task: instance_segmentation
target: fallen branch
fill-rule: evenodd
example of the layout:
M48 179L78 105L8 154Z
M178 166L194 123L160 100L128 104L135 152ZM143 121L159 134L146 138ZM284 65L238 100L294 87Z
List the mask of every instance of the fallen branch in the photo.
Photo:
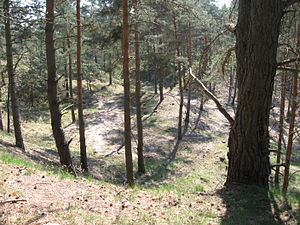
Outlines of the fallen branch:
M229 114L223 107L216 97L212 94L198 78L192 73L192 69L190 67L189 69L189 73L199 85L200 87L207 96L214 101L217 106L218 110L223 114L230 124L232 128L234 121L234 120Z
M0 205L2 205L8 203L15 203L24 201L28 201L25 199L12 199L8 200L0 201Z

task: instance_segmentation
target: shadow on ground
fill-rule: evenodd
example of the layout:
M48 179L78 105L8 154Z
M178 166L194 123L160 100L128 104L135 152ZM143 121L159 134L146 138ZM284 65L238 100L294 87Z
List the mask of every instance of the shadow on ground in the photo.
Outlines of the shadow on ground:
M255 186L239 185L233 185L229 187L224 187L218 190L216 194L221 197L226 208L226 214L222 218L221 225L231 225L244 224L242 225L259 224L273 225L294 224L288 222L295 221L292 215L297 215L297 212L292 210L290 205L288 205L287 201L283 201L282 205L278 205L278 196L275 195L274 192L261 188ZM297 222L299 222L299 218L296 218Z

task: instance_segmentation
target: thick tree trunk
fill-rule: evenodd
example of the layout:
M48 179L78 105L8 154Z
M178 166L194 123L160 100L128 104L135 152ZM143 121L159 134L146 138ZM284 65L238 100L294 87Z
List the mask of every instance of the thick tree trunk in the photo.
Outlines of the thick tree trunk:
M123 0L123 28L122 39L123 61L123 67L124 89L124 121L125 130L124 128L125 146L126 171L127 181L129 186L134 186L133 173L132 150L131 147L131 129L130 106L130 91L129 68L129 34L128 13L129 15L128 8L128 0Z
M72 122L73 124L76 120L75 115L74 105L73 88L72 82L73 78L72 73L72 60L71 49L71 45L69 31L68 30L67 39L68 54L68 67L69 67L68 71L69 89L69 93L72 106L71 107L71 112Z
M269 115L271 104L274 79L277 65L276 59L280 26L280 22L283 14L283 5L281 1L267 0L262 1L260 0L239 0L239 15L236 30L236 36L237 40L236 45L237 70L238 92L238 101L236 118L230 133L229 142L229 151L228 156L229 160L229 164L226 184L241 183L268 187L268 180L270 172L269 151L269 134L268 130L269 122Z
M69 145L65 139L65 135L61 126L61 113L59 107L59 102L57 96L57 85L58 81L56 79L56 63L55 58L54 37L54 0L46 0L46 25L45 29L46 45L46 57L47 61L48 81L47 79L48 87L48 99L49 107L50 111L51 123L53 134L58 151L60 159L60 163L70 171L72 171L72 164L71 157L69 149Z
M140 41L139 26L138 22L138 18L137 16L135 23L135 62L136 72L135 70L136 76L136 88L135 92L136 98L136 109L137 127L138 143L137 147L138 159L138 172L143 173L145 173L145 169L143 151L143 127L142 120L141 99L141 86L140 65L140 55L139 51L140 47L139 43ZM134 6L136 14L137 15L138 15L139 5L138 0L134 0Z
M11 100L12 111L14 130L15 136L16 146L20 148L25 149L22 134L20 122L18 103L18 98L16 92L15 74L13 62L12 49L11 31L10 26L10 17L11 17L9 8L10 2L9 0L4 0L3 6L4 10L5 26L5 31L6 49L7 65L7 69L9 81L9 89Z
M80 151L81 169L86 172L88 171L87 156L86 149L85 132L84 121L83 110L82 89L82 80L81 59L81 29L80 0L77 0L76 8L77 28L77 94L78 114L79 127L80 145Z

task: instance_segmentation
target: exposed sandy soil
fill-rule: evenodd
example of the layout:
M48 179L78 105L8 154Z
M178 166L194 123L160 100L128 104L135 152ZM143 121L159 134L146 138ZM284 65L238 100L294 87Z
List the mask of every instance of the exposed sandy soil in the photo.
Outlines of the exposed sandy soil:
M86 224L219 224L222 219L229 217L234 210L235 206L228 207L230 201L224 197L234 195L230 191L222 188L225 178L226 151L216 148L216 145L226 146L226 134L229 128L227 121L218 111L211 101L206 105L204 113L198 110L199 102L197 98L193 99L191 119L189 128L184 131L185 137L181 143L176 141L176 133L179 96L171 92L166 92L164 101L154 110L153 109L157 102L157 96L148 95L143 98L154 103L145 105L147 113L144 117L145 135L145 158L150 162L147 174L136 178L136 183L146 188L126 188L123 160L123 138L122 134L123 112L121 95L100 97L93 103L96 108L95 112L89 113L86 119L87 126L86 134L89 157L90 174L96 181L89 181L83 178L77 179L63 179L45 172L20 166L14 166L0 163L0 224L47 224L56 223L61 225ZM200 165L203 170L203 174L219 174L218 179L209 181L204 177L196 181L195 185L203 186L205 191L198 190L179 195L172 192L155 193L151 188L160 187L176 178L189 176L192 170ZM39 148L29 148L25 154L11 146L9 142L1 141L0 146L11 150L17 155L24 157L31 162L58 165L58 158L55 150ZM76 125L71 125L66 130L67 137L74 137L71 148L78 144ZM178 160L181 164L173 170L168 167ZM134 154L136 146L135 140L136 132L133 128L133 142ZM78 164L78 155L73 154L75 165ZM279 216L281 220L289 221L290 213L286 218ZM194 216L200 213L204 213L203 219ZM133 114L133 127L136 128ZM113 161L121 162L113 165ZM274 208L269 210L274 212Z

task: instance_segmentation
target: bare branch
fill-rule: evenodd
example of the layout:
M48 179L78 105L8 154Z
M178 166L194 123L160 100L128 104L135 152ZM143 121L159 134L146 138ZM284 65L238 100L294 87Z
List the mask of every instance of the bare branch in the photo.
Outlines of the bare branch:
M199 85L200 87L207 96L214 101L217 106L218 110L223 114L230 124L232 126L233 126L234 120L229 114L223 107L216 97L212 94L198 78L192 73L192 69L190 67L189 69L189 73Z
M287 67L278 67L277 70L280 70L292 72L300 72L300 70L298 69Z
M288 59L278 63L277 64L278 67L281 66L291 63L300 61L300 58L298 57L294 58Z

